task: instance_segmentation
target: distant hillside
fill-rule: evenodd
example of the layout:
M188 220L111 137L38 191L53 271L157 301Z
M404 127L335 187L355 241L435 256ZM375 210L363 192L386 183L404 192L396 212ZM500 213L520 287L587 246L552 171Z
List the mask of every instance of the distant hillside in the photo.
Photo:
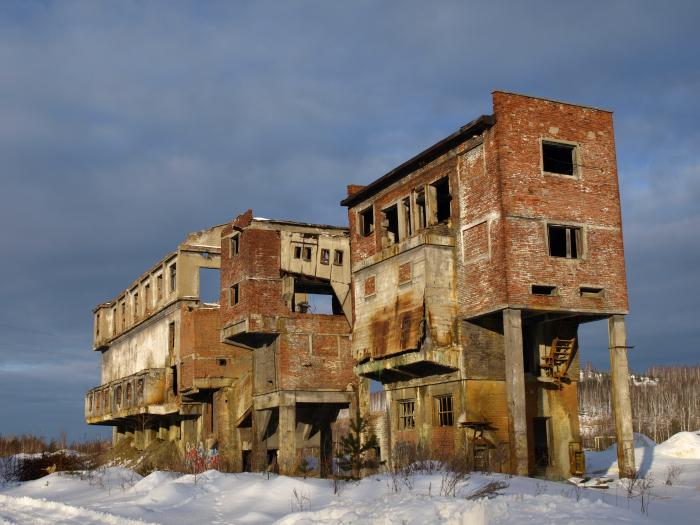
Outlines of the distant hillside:
M658 443L666 440L676 432L700 430L700 366L654 366L643 375L635 374L630 375L630 385L634 431L643 433ZM597 371L588 365L582 372L578 387L579 397L579 410L583 443L585 447L596 448L596 438L598 447L610 445L607 437L614 436L614 422L611 416L610 373Z

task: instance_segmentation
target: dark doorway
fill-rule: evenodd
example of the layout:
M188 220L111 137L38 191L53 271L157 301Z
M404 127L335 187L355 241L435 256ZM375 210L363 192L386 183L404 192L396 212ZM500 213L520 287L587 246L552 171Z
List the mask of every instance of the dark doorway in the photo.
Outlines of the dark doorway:
M544 475L549 464L549 435L548 422L549 418L543 417L535 417L533 420L535 475Z

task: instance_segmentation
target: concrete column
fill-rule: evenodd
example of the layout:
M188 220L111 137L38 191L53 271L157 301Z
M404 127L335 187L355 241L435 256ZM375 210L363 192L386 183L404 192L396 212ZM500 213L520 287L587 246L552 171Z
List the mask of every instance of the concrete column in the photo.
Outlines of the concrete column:
M198 447L197 436L197 420L193 419L183 419L181 422L181 433L182 441L181 441L183 450L186 450L187 443L194 447Z
M505 375L507 400L509 416L511 459L511 471L517 475L528 476L528 463L527 423L526 414L523 345L521 311L516 309L504 309L503 314L505 357Z
M253 471L264 471L268 468L267 455L267 443L264 437L266 433L269 422L271 418L271 410L268 409L260 410L253 409L251 456L251 467Z
M153 428L146 428L144 431L144 447L147 448L150 444L154 442L157 436L157 431Z
M278 457L279 461L280 473L287 475L295 475L297 463L296 456L296 406L293 402L292 404L279 406L279 425L278 423L279 440Z
M620 315L614 315L609 318L608 324L612 387L612 405L615 422L619 471L620 477L632 477L635 473L635 463L631 404L629 388L629 374L627 352L626 330L624 316Z

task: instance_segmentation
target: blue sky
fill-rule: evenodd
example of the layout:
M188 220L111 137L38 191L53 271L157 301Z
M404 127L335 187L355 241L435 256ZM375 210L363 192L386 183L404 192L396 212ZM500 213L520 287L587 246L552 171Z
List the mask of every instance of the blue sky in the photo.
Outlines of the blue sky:
M3 248L0 263L0 433L32 432L56 435L64 430L76 438L96 433L82 422L83 393L99 381L99 355L90 351L91 307L112 297L192 231L225 222L251 206L259 216L344 224L346 210L338 205L348 183L368 183L478 115L491 112L490 92L501 89L613 109L615 119L631 312L628 322L631 367L640 371L653 364L698 364L700 268L700 117L699 4L695 2L594 1L588 2L193 2L5 1L0 4L0 239ZM582 360L607 367L606 324L597 322L582 331Z

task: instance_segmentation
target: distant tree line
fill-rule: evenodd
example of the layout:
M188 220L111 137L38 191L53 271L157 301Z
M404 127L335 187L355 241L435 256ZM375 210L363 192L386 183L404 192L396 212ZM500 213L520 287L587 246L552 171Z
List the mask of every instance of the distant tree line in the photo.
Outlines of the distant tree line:
M630 374L630 390L634 430L650 437L658 443L664 441L674 434L681 431L692 431L700 429L700 366L653 366L644 374ZM615 435L611 404L611 379L608 372L600 372L587 365L581 372L581 376L578 386L581 431L584 447L593 448L609 445L609 440L604 439Z
M110 442L97 439L93 440L73 441L68 441L66 433L62 433L59 438L52 438L47 440L44 436L38 436L26 434L20 435L4 435L0 434L0 457L5 457L20 453L30 454L41 453L49 453L68 449L89 454L102 452L110 446Z

